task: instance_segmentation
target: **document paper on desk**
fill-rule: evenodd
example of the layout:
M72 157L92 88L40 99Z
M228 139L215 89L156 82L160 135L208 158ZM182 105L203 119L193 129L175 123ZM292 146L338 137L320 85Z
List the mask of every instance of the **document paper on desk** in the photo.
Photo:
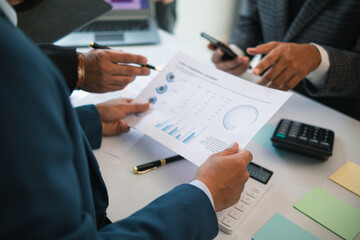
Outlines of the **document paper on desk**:
M138 96L133 102L151 102L151 107L147 112L129 116L125 119L129 125L136 128L185 158L199 166L212 154L221 151L235 142L239 143L240 148L244 148L262 127L290 97L291 93L268 88L258 85L216 69L215 67L203 64L182 53L178 53Z

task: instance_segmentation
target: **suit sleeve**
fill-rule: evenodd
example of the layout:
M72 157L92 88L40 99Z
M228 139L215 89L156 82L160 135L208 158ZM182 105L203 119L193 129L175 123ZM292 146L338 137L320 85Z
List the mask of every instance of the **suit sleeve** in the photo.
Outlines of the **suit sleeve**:
M62 47L50 44L39 44L39 46L42 50L52 61L58 68L62 74L71 93L74 89L78 79L77 72L77 67L78 63L76 50L73 48ZM102 132L102 128L98 111L96 109L94 105L89 105L76 108L76 111L80 120L80 124L92 148L95 149L99 148L101 144Z
M324 46L324 48L327 52L329 56L330 65L327 78L324 87L320 89L313 88L309 82L307 81L304 82L304 88L311 96L332 97L360 98L360 34L358 34L357 41L353 49L347 51L345 50L340 50L332 47Z
M242 9L237 19L235 27L230 37L229 42L230 44L234 44L238 46L242 50L245 52L246 48L251 47L257 46L257 45L262 43L263 39L260 21L256 1L247 0L243 2Z
M87 105L75 108L79 118L81 128L82 128L92 148L92 149L96 149L100 148L102 140L102 125L100 119L99 113L94 105Z
M4 140L0 146L0 192L3 193L0 199L0 207L3 221L0 225L1 239L61 239L68 240L133 239L209 239L215 237L217 230L217 220L208 197L200 189L190 185L182 185L159 198L128 218L109 225L99 231L96 227L96 218L95 214L96 200L93 195L88 162L91 152L86 151L77 120L67 96L68 91L60 74L47 58L3 17L0 10L0 28L5 33L0 36L0 72L3 85L0 89L0 106L5 115L0 118L0 130Z
M181 240L185 239L190 240L213 239L218 233L218 227L216 215L208 198L202 190L190 184L182 184L171 191L155 200L144 208L125 219L106 226L100 232L109 239L115 239L116 235L116 231L121 225L120 232L124 239L132 239L136 240L149 239L167 240L165 239Z
M76 83L78 79L77 70L78 63L76 49L74 48L57 46L52 44L39 44L39 46L42 50L52 61L58 68L62 74L64 78L71 93L75 89Z

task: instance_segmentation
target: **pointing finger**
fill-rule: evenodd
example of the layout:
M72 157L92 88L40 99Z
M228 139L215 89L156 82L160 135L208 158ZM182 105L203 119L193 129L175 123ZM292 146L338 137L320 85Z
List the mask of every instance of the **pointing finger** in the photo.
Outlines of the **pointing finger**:
M141 65L145 65L147 62L147 61L146 57L139 55L127 53L115 51L109 51L110 57L110 61L112 61L114 63L136 63Z
M224 60L221 59L224 53L219 49L217 49L212 56L212 61L216 64Z
M276 50L272 52L271 52L264 57L260 62L254 69L253 72L255 75L259 75L262 73L272 65L278 61L278 60L281 56L280 51L276 51Z
M247 48L247 53L251 55L261 54L265 54L269 52L275 48L282 43L273 41L268 43L259 45L257 47L251 48Z

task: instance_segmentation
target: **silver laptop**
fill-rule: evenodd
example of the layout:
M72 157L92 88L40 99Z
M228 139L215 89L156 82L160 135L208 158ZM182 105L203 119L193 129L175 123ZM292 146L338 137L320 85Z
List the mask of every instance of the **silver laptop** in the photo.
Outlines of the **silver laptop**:
M101 0L47 0L45 1L38 1L38 5L35 5L36 1L25 1L24 4L28 2L32 7L18 11L18 27L21 28L24 33L36 43L48 43L56 41L77 29L87 24L92 20L98 18L113 9L108 3ZM80 11L83 14L79 14Z
M149 44L154 44L159 43L159 37L157 31L157 26L155 18L155 10L153 0L104 0L113 6L113 10L109 13L105 14L98 19L79 30L74 32L55 42L55 44L65 46L89 46L89 43L93 41L103 45L126 45Z

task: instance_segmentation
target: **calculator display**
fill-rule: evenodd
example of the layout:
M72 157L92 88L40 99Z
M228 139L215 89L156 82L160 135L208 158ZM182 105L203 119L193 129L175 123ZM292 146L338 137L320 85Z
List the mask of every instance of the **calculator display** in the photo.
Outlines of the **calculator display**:
M273 174L273 172L258 165L252 162L250 162L247 167L247 169L250 175L250 177L264 184L267 184Z

